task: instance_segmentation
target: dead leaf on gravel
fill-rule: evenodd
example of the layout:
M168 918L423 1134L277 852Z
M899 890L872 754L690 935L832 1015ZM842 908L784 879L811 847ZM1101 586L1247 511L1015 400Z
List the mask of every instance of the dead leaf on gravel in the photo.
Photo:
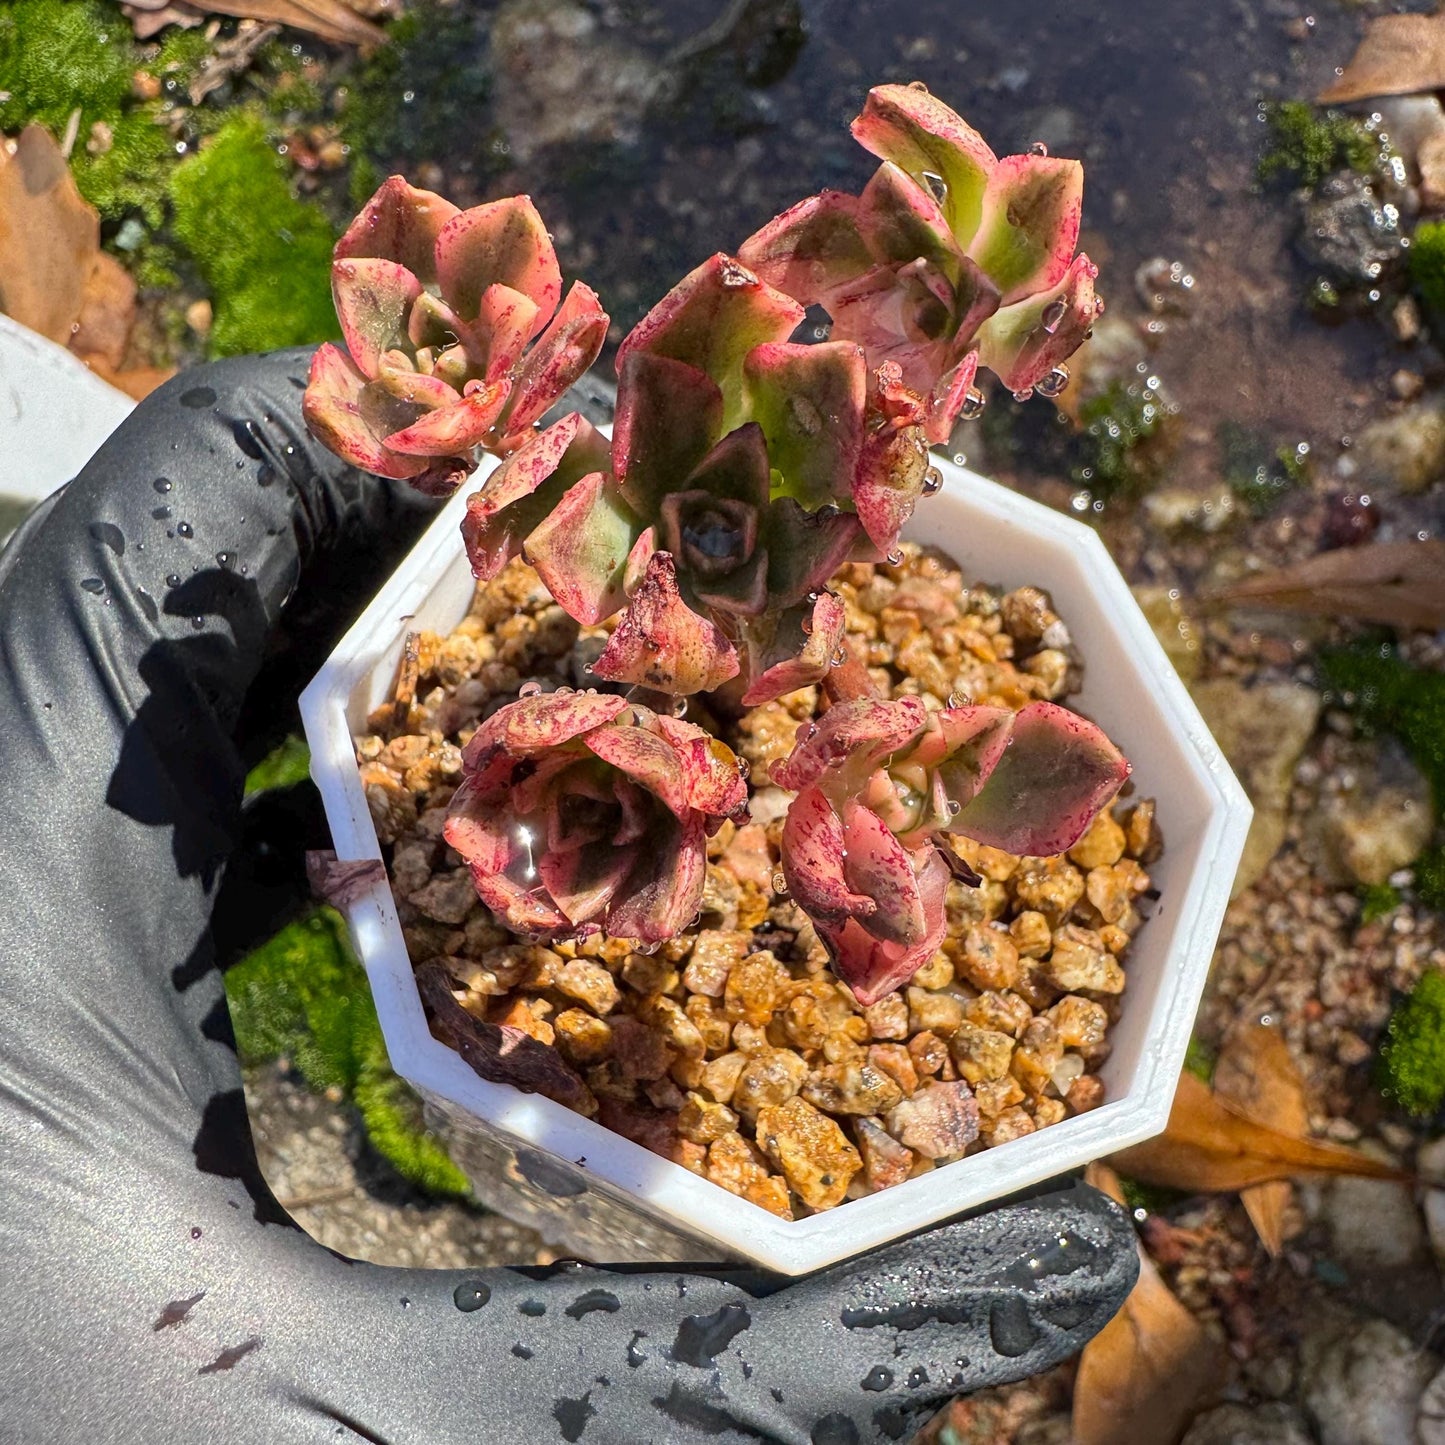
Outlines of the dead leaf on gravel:
M1256 1024L1234 1030L1226 1042L1216 1066L1213 1082L1214 1094L1256 1121L1291 1137L1303 1138L1308 1132L1308 1114L1303 1084L1282 1034L1276 1029ZM1285 1224L1294 1189L1288 1180L1271 1180L1248 1186L1240 1191L1240 1199L1269 1255L1278 1257L1285 1243Z
M1120 1311L1085 1348L1080 1358L1074 1389L1072 1436L1074 1445L1117 1445L1130 1440L1153 1445L1174 1445L1202 1404L1220 1387L1225 1372L1221 1347L1170 1291L1150 1257L1140 1248L1140 1277ZM1106 1165L1089 1165L1086 1181L1123 1203L1118 1178Z
M96 212L80 197L58 144L45 128L32 124L22 132L12 153L0 141L0 310L21 324L62 345L67 344L83 307L86 285L99 251L99 220Z
M1343 103L1372 97L1416 93L1445 87L1445 15L1390 14L1372 18L1356 51L1343 73L1316 97L1320 103Z
M196 25L209 16L225 16L280 24L305 31L333 44L373 47L385 42L385 32L364 16L394 16L401 8L394 0L127 0L123 7L140 39L147 39L167 24Z
M1405 629L1437 630L1445 625L1445 540L1429 539L1377 543L1328 551L1295 566L1253 576L1206 595L1205 602L1247 606L1327 617L1349 617Z
M1298 1138L1248 1119L1191 1073L1181 1074L1166 1131L1159 1137L1110 1156L1109 1163L1126 1177L1190 1192L1235 1192L1262 1182L1315 1173L1342 1174L1401 1180L1409 1176L1354 1149Z

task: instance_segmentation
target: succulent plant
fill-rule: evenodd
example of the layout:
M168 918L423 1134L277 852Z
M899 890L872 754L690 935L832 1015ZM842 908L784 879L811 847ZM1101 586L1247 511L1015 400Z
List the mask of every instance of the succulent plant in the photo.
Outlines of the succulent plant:
M523 697L486 719L464 749L464 779L450 806L444 837L467 863L481 900L516 932L562 939L599 931L653 945L686 928L700 908L706 863L705 841L728 818L745 818L747 793L736 759L727 747L702 729L606 694L562 691Z
M1040 145L1028 154L999 158L954 111L916 84L876 86L852 126L855 139L884 162L859 196L829 190L801 202L760 229L739 250L740 259L766 281L804 304L824 306L832 318L832 336L862 344L871 368L895 362L902 386L913 395L928 442L943 443L967 402L977 366L990 368L1012 392L1057 394L1068 378L1062 367L1103 308L1092 287L1098 270L1084 254L1074 255L1081 215L1082 169L1077 161L1049 157Z
M716 688L746 670L744 704L752 705L823 676L842 637L843 605L825 590L828 578L850 557L876 554L869 539L876 524L890 547L897 533L875 493L893 489L898 464L865 435L866 376L862 351L850 342L800 346L786 341L803 316L803 309L721 253L687 276L630 334L621 347L615 435L611 446L579 416L569 416L536 436L488 477L470 501L464 531L475 573L486 579L521 550L565 611L587 625L623 613L593 672L601 678L683 695ZM906 464L927 467L923 449L917 446Z
M577 281L563 299L561 274L550 236L528 197L517 196L464 210L393 175L373 196L335 247L331 282L347 349L327 343L315 353L303 408L310 429L340 456L375 474L404 479L430 493L447 494L475 468L481 448L506 456L530 436L535 422L594 361L606 336L608 319L591 289Z
M841 976L865 1006L905 983L933 955L945 933L945 892L951 875L979 882L947 844L946 835L955 833L1015 855L1054 855L1073 845L1127 777L1130 766L1096 726L1051 702L1035 702L1018 711L977 705L930 711L920 699L907 696L893 701L858 699L834 704L818 723L802 727L792 754L771 768L775 783L794 792L782 833L782 870L793 899L813 921Z

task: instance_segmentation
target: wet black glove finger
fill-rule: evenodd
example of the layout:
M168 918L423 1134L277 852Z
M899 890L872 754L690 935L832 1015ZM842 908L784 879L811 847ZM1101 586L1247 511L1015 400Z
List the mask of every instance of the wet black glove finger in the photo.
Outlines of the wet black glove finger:
M6 1288L0 1319L0 1398L7 1429L19 1440L301 1440L305 1439L683 1441L726 1437L726 1421L748 1437L788 1441L898 1438L904 1406L1041 1367L1078 1347L1122 1299L1135 1267L1128 1223L1097 1195L1079 1190L1006 1208L756 1299L757 1283L638 1272L462 1275L388 1270L339 1260L290 1227L256 1173L209 923L218 880L236 835L243 766L232 735L292 591L327 598L348 578L370 588L379 553L416 530L424 505L406 491L356 474L309 440L298 417L305 353L285 353L192 371L149 398L68 489L30 523L0 561L0 1019L1 1254Z

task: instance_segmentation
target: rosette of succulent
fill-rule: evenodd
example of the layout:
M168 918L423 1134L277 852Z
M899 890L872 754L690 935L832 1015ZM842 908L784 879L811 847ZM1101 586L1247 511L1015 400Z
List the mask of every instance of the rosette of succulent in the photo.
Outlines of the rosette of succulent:
M318 351L304 409L314 432L352 463L436 492L452 488L488 448L503 458L468 499L461 533L476 578L487 583L520 555L568 617L607 633L587 691L522 696L486 718L468 744L445 838L469 865L479 896L506 926L531 938L572 939L598 930L651 947L690 924L700 904L707 837L747 811L747 788L727 744L681 716L692 698L712 726L810 684L821 684L820 707L772 778L794 794L780 839L783 876L847 983L864 1006L906 983L940 945L948 880L977 881L947 841L956 834L1017 854L1056 854L1074 843L1128 775L1128 764L1093 724L1047 701L1012 709L880 697L845 641L845 607L828 583L849 562L897 562L900 531L937 479L927 452L968 412L980 363L1017 392L1058 390L1063 365L1098 312L1091 263L1075 254L1082 187L1079 164L1036 153L999 159L955 113L917 86L875 88L853 131L884 163L859 197L828 191L784 212L731 256L717 253L678 283L620 343L615 429L609 438L574 411L541 428L542 414L597 356L608 319L580 281L559 306L561 276L547 231L525 196L461 211L392 177L338 243L334 288L348 348ZM830 312L830 340L795 341L809 305Z

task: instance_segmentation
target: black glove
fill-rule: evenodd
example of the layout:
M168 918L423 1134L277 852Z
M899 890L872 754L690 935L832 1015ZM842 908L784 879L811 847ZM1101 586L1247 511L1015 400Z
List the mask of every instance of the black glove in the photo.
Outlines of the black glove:
M463 1274L380 1268L336 1257L294 1228L259 1179L211 929L217 889L240 828L243 763L235 734L285 729L294 715L294 688L333 640L296 617L311 601L371 590L429 514L421 498L347 467L306 436L299 408L308 355L292 352L218 364L177 378L144 402L73 483L29 519L0 560L0 1439L20 1441L492 1441L679 1442L730 1439L828 1443L904 1439L947 1395L1037 1372L1077 1350L1119 1307L1137 1272L1132 1228L1118 1208L1080 1184L1038 1194L792 1283L741 1271L556 1267Z

